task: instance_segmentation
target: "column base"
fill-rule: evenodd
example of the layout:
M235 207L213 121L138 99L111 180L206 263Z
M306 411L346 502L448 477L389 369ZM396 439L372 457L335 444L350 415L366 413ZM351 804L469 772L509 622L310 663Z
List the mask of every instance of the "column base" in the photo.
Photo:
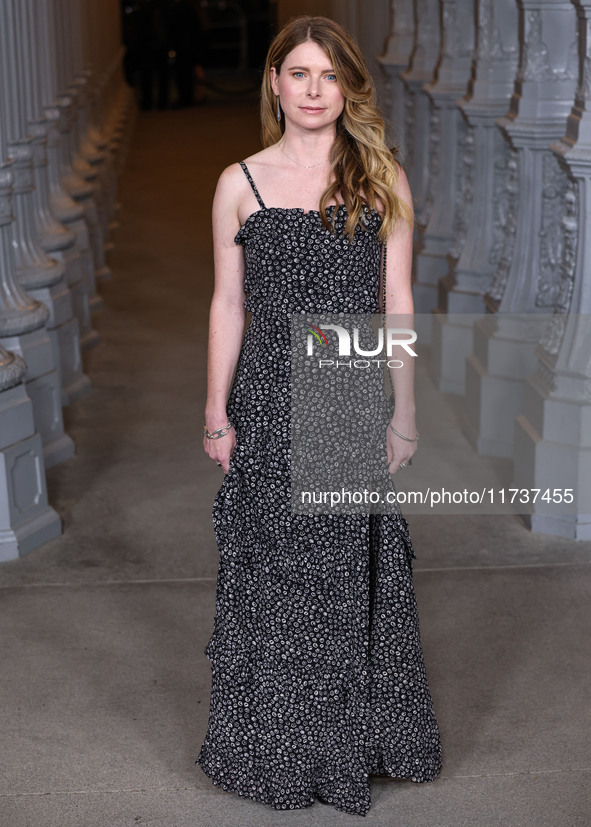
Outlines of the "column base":
M414 320L414 328L417 334L417 340L420 345L429 346L431 343L433 322L432 322L430 313L420 314L416 310Z
M414 310L416 314L427 315L437 308L437 289L436 285L420 283L418 281L412 284L412 290L414 306Z
M574 515L571 517L554 517L547 515L534 514L532 515L524 515L522 518L529 529L534 533L547 534L551 535L579 541L587 541L591 540L591 514L583 515Z
M20 524L14 529L0 529L0 562L3 562L25 556L45 544L59 537L62 533L61 518L49 504L43 511L34 517L30 517L26 522Z
M90 380L83 373L81 359L78 320L72 316L72 296L67 286L63 281L49 288L44 288L28 292L34 298L42 302L50 309L50 317L46 325L48 334L51 341L54 355L54 362L58 373L61 390L61 406L67 405L91 388ZM74 396L71 392L75 389ZM81 392L83 388L87 390Z
M574 399L548 391L538 376L533 376L525 382L523 411L516 419L515 456L515 483L517 487L541 492L533 505L529 522L532 530L577 539L591 539L591 415L589 403L585 398ZM566 387L573 387L567 382Z
M0 396L0 562L18 558L59 536L61 532L61 521L57 513L48 505L45 478L45 468L40 435L35 430L32 403L22 383L2 392Z
M74 441L64 433L62 410L62 399L60 371L56 366L52 341L48 330L44 327L20 336L3 339L3 346L21 356L28 365L26 391L32 402L36 428L43 442L43 450L47 466L56 464L74 455L75 451Z
M46 469L51 468L75 456L76 452L74 442L67 434L63 433L59 438L53 440L43 447L44 464Z
M466 431L467 437L482 455L512 458L514 449L515 418L521 413L525 378L534 373L537 367L536 347L540 337L540 317L501 317L492 314L477 321L473 328L473 351L466 361L466 414L469 425Z
M466 383L465 387L466 413L461 423L464 433L479 455L512 459L514 438L514 418L519 414L521 381L515 380L510 383L503 377L489 376L480 363L471 354L466 361Z
M467 289L465 285L466 279L465 274L456 271L453 275L449 273L438 282L438 308L442 313L455 314L484 314L486 310L484 295L490 281L488 277L480 279L470 275L470 282L475 282L470 286L483 289ZM465 283L459 285L460 280Z
M473 325L474 317L468 314L462 315L457 314L450 316L437 313L432 313L432 344L430 364L431 377L439 390L463 396L465 392L466 378L466 359L471 354L473 342Z
M423 250L416 258L415 271L415 280L412 287L416 313L429 313L438 306L438 281L447 274L449 265L444 253L442 255Z

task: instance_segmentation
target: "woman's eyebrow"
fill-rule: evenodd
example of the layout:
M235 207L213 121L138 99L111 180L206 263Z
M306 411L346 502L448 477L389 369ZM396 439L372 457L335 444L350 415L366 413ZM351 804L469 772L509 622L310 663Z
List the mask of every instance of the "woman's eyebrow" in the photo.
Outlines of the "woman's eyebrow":
M309 71L309 67L297 66L293 66L288 68L288 71L300 70ZM330 73L334 73L334 69L330 68L331 69L322 70L324 74L325 73L329 72Z

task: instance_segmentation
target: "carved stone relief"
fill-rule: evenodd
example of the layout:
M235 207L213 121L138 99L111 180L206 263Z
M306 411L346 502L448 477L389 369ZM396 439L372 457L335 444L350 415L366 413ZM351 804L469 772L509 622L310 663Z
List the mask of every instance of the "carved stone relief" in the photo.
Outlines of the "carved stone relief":
M443 23L443 27L442 36L443 40L442 55L451 60L457 60L457 58L470 57L473 52L473 41L472 30L469 34L458 20L458 8L456 0L444 0L442 17Z
M542 12L538 9L527 11L525 18L526 36L523 46L521 62L517 76L519 81L555 81L576 79L578 75L578 40L572 41L569 47L566 65L562 70L552 65L549 55L549 49L542 36Z
M564 218L567 207L566 194L569 188L569 179L553 153L544 153L543 161L542 208L540 235L540 257L538 277L538 284L535 303L537 307L554 308L560 292L565 249L565 233Z
M486 295L490 299L495 302L501 302L507 281L513 254L517 224L517 218L519 187L519 159L518 152L505 143L504 157L500 157L495 164L495 188L494 199L495 203L494 216L493 244L490 251L489 262L497 267L496 273L490 288Z
M566 328L573 292L575 271L577 260L578 220L579 195L577 182L568 179L564 200L566 211L561 223L563 238L563 243L554 313L540 344L548 354L555 356L558 354Z
M577 91L577 99L588 99L591 95L591 55L587 53L583 59L582 72L579 85ZM580 24L585 24L585 29L582 33L581 44L581 48L586 48L588 52L591 47L591 17L584 20L580 20Z
M454 224L454 238L448 253L452 259L458 260L461 255L468 229L468 223L470 219L470 208L473 201L475 147L474 149L474 127L470 126L462 119L459 128L458 153L459 163L456 178Z
M540 80L552 74L548 56L548 48L542 39L542 21L540 9L528 11L525 16L526 26L526 32L522 52L522 58L517 78L522 81L529 80Z

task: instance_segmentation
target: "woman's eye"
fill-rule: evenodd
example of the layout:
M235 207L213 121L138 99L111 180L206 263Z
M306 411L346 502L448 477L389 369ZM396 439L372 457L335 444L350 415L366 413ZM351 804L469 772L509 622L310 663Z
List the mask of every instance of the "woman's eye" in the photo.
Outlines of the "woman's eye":
M303 77L304 75L304 73L302 72L296 72L292 75L295 77Z
M336 75L332 74L328 75L326 77L327 80L336 81Z

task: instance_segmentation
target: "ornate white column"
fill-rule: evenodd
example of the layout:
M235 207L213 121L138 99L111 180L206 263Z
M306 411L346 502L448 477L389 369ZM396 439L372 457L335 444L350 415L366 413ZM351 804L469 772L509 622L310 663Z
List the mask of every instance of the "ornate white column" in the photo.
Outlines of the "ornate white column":
M515 314L552 313L560 288L559 263L565 240L565 227L562 219L567 215L573 186L548 145L563 136L565 122L570 110L576 86L578 57L575 10L569 0L519 0L520 20L525 39L521 46L520 63L509 112L498 122L514 150L518 185L517 192L513 180L509 180L509 196L516 199L516 224L508 227L505 254L501 259L492 284L485 297L488 308L498 318L475 324L474 349L467 362L468 435L480 452L510 458L514 451L514 420L521 411L524 378L536 370L535 351L541 327L526 319L522 321ZM499 358L509 347L512 359Z
M391 0L372 0L371 13L368 13L367 3L357 0L353 4L353 10L350 29L355 35L365 57L376 86L377 97L380 107L384 108L386 99L386 78L381 69L379 57L383 52L389 29Z
M62 165L68 162L67 134L70 100L58 95L59 89L58 69L63 61L57 45L54 22L54 0L36 0L39 23L39 58L41 77L41 97L48 124L48 167L51 207L57 217L66 227L74 232L76 237L77 265L69 268L69 285L72 292L75 315L78 319L80 340L83 349L95 346L99 341L98 333L92 328L90 302L96 291L94 280L94 262L88 229L84 217L84 205L77 203L62 185ZM81 196L92 197L92 188L80 179Z
M6 150L14 160L13 172L13 203L16 219L12 228L12 243L17 277L24 288L31 291L32 298L42 299L49 309L48 327L43 328L43 342L37 336L8 338L4 345L22 355L27 363L27 392L33 403L35 422L43 443L45 466L49 467L71 457L75 451L74 443L64 432L62 412L62 398L58 327L67 315L69 294L63 279L64 267L60 262L47 256L36 240L36 221L34 213L32 193L33 189L32 138L26 131L24 105L28 90L21 60L26 52L23 29L27 28L26 5L15 0L4 0L0 5L0 87L3 103L6 131L8 138Z
M53 343L56 362L60 368L63 405L67 405L90 390L90 382L83 372L81 359L78 321L74 315L72 295L69 285L79 281L80 257L75 247L76 235L56 219L51 210L49 202L49 185L47 171L47 135L48 123L42 107L39 51L47 45L40 37L37 10L38 0L22 0L18 7L21 23L21 37L18 47L22 77L24 111L29 131L33 136L32 146L35 184L27 226L40 242L41 248L51 255L50 261L59 262L65 278L53 285L32 288L25 276L24 283L30 293L47 304L51 313L47 327ZM35 243L28 250L34 250L39 246Z
M416 313L427 314L437 306L438 279L446 274L448 267L447 257L463 224L470 205L466 202L471 190L462 185L462 179L469 171L461 169L464 158L471 166L473 141L470 128L457 105L457 99L465 94L470 79L474 48L474 11L473 0L443 0L442 52L436 80L424 87L434 106L431 148L431 167L436 166L437 174L431 182L427 203L431 205L428 222L420 236L418 250L415 259L416 279L413 290Z
M96 225L93 224L91 231L97 233L93 245L95 260L95 278L111 278L111 273L105 262L104 244L108 234L107 197L105 189L108 185L108 177L106 144L103 140L100 147L95 141L89 131L90 115L90 90L93 73L87 60L87 32L84 25L82 10L87 6L75 0L65 0L65 16L62 21L62 30L71 45L70 52L70 80L68 91L73 101L73 111L75 115L73 120L72 137L73 168L86 180L93 183L93 199L96 209ZM100 28L94 35L100 36Z
M110 278L110 272L103 255L114 246L108 239L110 232L118 226L115 217L117 206L117 180L114 156L106 129L106 115L112 90L121 83L123 96L127 90L128 99L132 100L131 91L123 79L122 66L124 53L121 30L121 8L118 0L88 0L77 23L83 34L82 63L81 75L87 80L87 100L84 142L86 146L99 153L97 161L99 186L97 197L97 206L103 234L102 260L98 263L97 278ZM126 106L122 123L129 124L128 110ZM99 112L102 105L103 116L99 121Z
M94 266L86 272L90 306L97 295L96 278L109 278L111 274L105 263L103 229L100 223L97 202L101 200L98 171L81 152L81 122L83 118L83 80L79 74L81 68L81 44L83 33L78 27L79 18L73 0L53 0L56 5L54 28L56 42L63 45L58 61L59 103L64 112L65 120L64 140L61 161L62 184L72 197L84 206L84 218L87 225ZM91 160L99 162L101 155L94 153Z
M405 164L407 145L405 130L406 103L407 89L400 76L409 66L415 38L414 0L391 0L391 27L384 54L380 56L378 60L387 79L384 114L389 123L391 136L400 152L401 160Z
M520 487L548 489L573 488L573 504L569 509L543 500L536 503L532 514L528 519L533 531L584 540L591 540L591 281L589 277L589 262L591 254L591 118L589 110L591 102L591 0L573 0L577 9L579 24L579 75L574 104L562 139L550 147L577 186L569 195L569 210L562 220L565 237L559 269L560 286L554 315L544 338L537 349L538 369L526 382L522 412L516 419L515 450L515 483Z
M505 313L552 312L558 288L554 253L562 232L556 229L557 210L564 215L566 203L564 197L569 182L548 145L563 136L565 122L571 108L576 85L578 66L575 10L569 0L519 0L525 34L519 70L509 112L497 121L518 153L520 197L512 261L508 271L498 272L487 296L491 309Z
M407 91L405 102L404 129L406 144L406 170L415 205L415 218L417 226L424 226L428 221L430 206L427 195L431 182L435 187L438 174L435 152L430 151L431 145L437 143L439 131L439 119L425 90L425 85L433 79L440 51L439 0L415 0L415 38L409 68L400 75Z
M484 312L483 295L490 285L504 247L504 235L515 216L510 207L506 191L513 168L512 150L497 126L496 119L508 111L519 55L518 32L518 11L514 0L476 0L476 47L473 73L466 96L457 102L471 130L471 154L465 150L463 176L456 194L462 201L470 204L469 215L457 204L456 238L450 252L450 269L438 284L438 311L433 317L432 369L435 382L441 390L463 394L465 387L465 360L472 350L472 315Z
M138 112L138 108L133 91L125 81L122 68L124 49L121 42L121 18L118 0L107 0L110 11L107 21L106 35L99 41L105 45L101 52L99 61L103 67L103 73L99 109L103 126L103 133L108 141L109 148L113 156L115 175L120 174L128 153L132 131ZM105 4L100 0L90 0L93 6L102 10ZM115 202L116 212L120 206ZM98 43L96 37L93 42Z
M12 188L14 161L8 157L5 124L6 107L4 99L0 97L0 560L13 559L58 536L61 530L59 517L47 502L43 449L40 435L35 428L32 405L24 383L29 366L10 344L17 342L19 350L31 353L37 363L44 358L51 360L53 350L44 325L50 315L47 307L27 294L17 280L13 240ZM0 47L4 47L6 35L6 0L0 0Z

